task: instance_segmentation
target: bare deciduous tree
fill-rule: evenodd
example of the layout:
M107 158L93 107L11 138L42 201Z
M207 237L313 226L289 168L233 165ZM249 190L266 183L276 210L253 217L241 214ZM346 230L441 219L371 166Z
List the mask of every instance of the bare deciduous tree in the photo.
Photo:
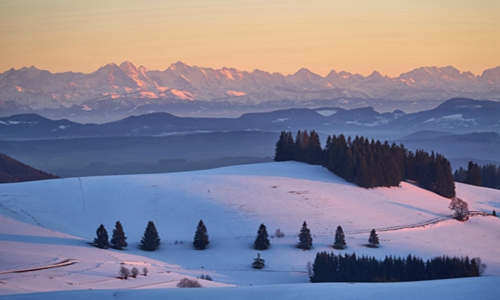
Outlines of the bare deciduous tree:
M469 217L469 210L467 202L466 202L461 199L457 197L453 197L451 201L449 208L455 212L454 215L455 219L459 221L467 221Z

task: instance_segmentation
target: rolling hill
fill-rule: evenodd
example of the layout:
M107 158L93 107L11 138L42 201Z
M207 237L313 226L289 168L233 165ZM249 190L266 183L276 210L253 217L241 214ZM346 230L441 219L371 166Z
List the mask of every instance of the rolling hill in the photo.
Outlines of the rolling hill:
M241 293L259 294L266 290L277 296L290 295L291 290L309 291L306 263L314 260L317 251L331 251L335 229L339 224L344 228L348 248L342 252L368 255L382 258L386 255L405 256L410 254L428 258L441 255L479 257L487 264L486 277L453 281L446 284L420 282L396 284L381 294L388 296L407 292L430 285L436 296L458 294L450 289L458 282L467 292L458 297L464 299L472 291L482 298L492 297L487 287L500 283L500 241L497 237L500 218L477 215L464 224L450 218L449 200L404 182L399 187L364 189L346 182L323 168L294 162L247 165L182 173L56 179L47 181L2 185L0 192L0 294L9 297L15 294L72 290L81 292L47 295L91 295L79 290L97 289L120 290L173 287L182 277L209 274L215 281L201 283L206 286L243 285L264 286L262 290L245 288L217 289L209 294L236 298ZM457 196L468 202L472 210L487 212L500 208L500 191L457 184ZM125 251L96 249L88 245L95 236L95 231L102 222L110 235L116 221L123 223L129 246ZM256 272L249 266L258 253L251 247L260 223L265 223L271 235L279 227L285 234L285 238L271 238L271 248L260 252L266 263L265 269ZM154 221L162 240L160 250L145 253L137 248L148 220ZM329 291L337 287L346 295L353 293L359 297L373 294L383 285L359 284L356 292L342 285L327 284L318 286L326 298L331 296ZM205 221L211 241L208 249L201 251L194 250L191 243L199 219ZM308 223L314 238L312 251L303 251L293 247L298 241L297 234L304 219ZM150 268L150 275L124 281L116 278L120 264ZM369 230L376 228L382 245L377 249L365 247ZM172 291L173 298L200 297L197 291L185 291L184 297ZM100 292L103 298L113 298L113 292ZM43 269L56 263L72 265ZM169 292L165 290L154 297L168 296ZM296 284L289 290L280 284Z

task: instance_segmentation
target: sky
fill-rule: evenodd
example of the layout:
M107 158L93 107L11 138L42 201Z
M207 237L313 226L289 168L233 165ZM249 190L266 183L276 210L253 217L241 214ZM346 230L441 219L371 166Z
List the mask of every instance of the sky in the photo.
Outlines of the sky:
M331 69L368 75L375 69L384 75L395 76L421 66L453 66L462 71L470 71L479 76L483 70L500 65L500 0L494 0L286 0L141 0L0 0L0 72L32 65L53 72L75 71L89 73L106 64L127 61L156 70L164 70L172 63L182 61L189 65L214 68L231 67L247 71L256 69L287 74L295 73L299 68L306 68L324 77Z

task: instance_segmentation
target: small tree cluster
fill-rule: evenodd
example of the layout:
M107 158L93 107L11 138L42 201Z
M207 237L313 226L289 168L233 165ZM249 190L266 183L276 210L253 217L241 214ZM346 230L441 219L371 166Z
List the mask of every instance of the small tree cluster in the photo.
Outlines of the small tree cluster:
M127 246L126 238L121 224L118 220L115 225L115 230L114 228L111 241L108 241L108 234L103 224L100 225L96 231L96 237L94 240L93 245L99 248L106 249L110 247L116 249L122 250L122 249Z
M454 218L458 220L459 221L467 221L469 217L469 214L468 203L457 197L454 197L449 205L449 209L453 210L454 212Z
M208 246L209 242L209 238L207 233L207 229L202 220L200 220L195 233L193 244L194 248L199 250L203 250Z
M265 250L269 248L270 244L266 227L264 224L261 224L258 230L257 236L254 242L254 249L259 250Z
M323 156L323 151L321 147L319 136L314 130L309 135L307 131L297 131L295 142L292 136L291 132L282 131L279 139L276 144L275 161L287 161L292 160L304 162L317 165L321 164Z
M177 285L177 287L182 288L198 288L202 287L200 283L195 279L184 278L182 279L181 279Z
M213 281L212 277L207 274L208 275L201 274L200 279L208 280L209 281Z

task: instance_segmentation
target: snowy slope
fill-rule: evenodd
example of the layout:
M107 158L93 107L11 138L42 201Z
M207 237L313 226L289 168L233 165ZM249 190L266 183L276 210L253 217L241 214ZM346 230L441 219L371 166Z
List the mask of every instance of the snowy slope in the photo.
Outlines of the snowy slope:
M208 274L217 282L203 282L204 286L225 284L250 285L268 285L309 282L305 266L320 251L331 251L335 228L340 224L345 231L348 247L345 251L381 257L388 255L416 255L426 258L441 255L480 257L487 266L486 275L500 275L500 240L498 236L499 218L478 216L465 223L447 219L451 212L448 208L449 200L407 183L391 188L362 189L344 181L323 168L294 162L248 165L185 173L77 178L0 185L0 295L41 291L93 289L128 289L144 287L173 287L181 277ZM457 195L469 203L471 209L489 212L500 209L500 191L457 184ZM124 251L95 249L85 244L94 238L97 227L103 222L110 235L117 220L123 224L130 246ZM277 227L286 233L286 238L271 238L271 249L261 252L267 267L261 271L251 270L250 265L257 252L251 247L260 223L265 223L271 235ZM144 252L137 248L148 220L154 221L162 240L160 251ZM126 281L115 278L121 262L130 265L148 266L152 274ZM204 219L211 240L208 250L193 251L191 243L199 219ZM296 236L304 219L308 223L314 238L313 251L301 251L294 247L298 240ZM15 273L11 271L50 265L68 260L77 260L73 265L38 271ZM377 228L382 246L378 249L366 248L368 230ZM441 220L437 223L417 228L404 228Z

